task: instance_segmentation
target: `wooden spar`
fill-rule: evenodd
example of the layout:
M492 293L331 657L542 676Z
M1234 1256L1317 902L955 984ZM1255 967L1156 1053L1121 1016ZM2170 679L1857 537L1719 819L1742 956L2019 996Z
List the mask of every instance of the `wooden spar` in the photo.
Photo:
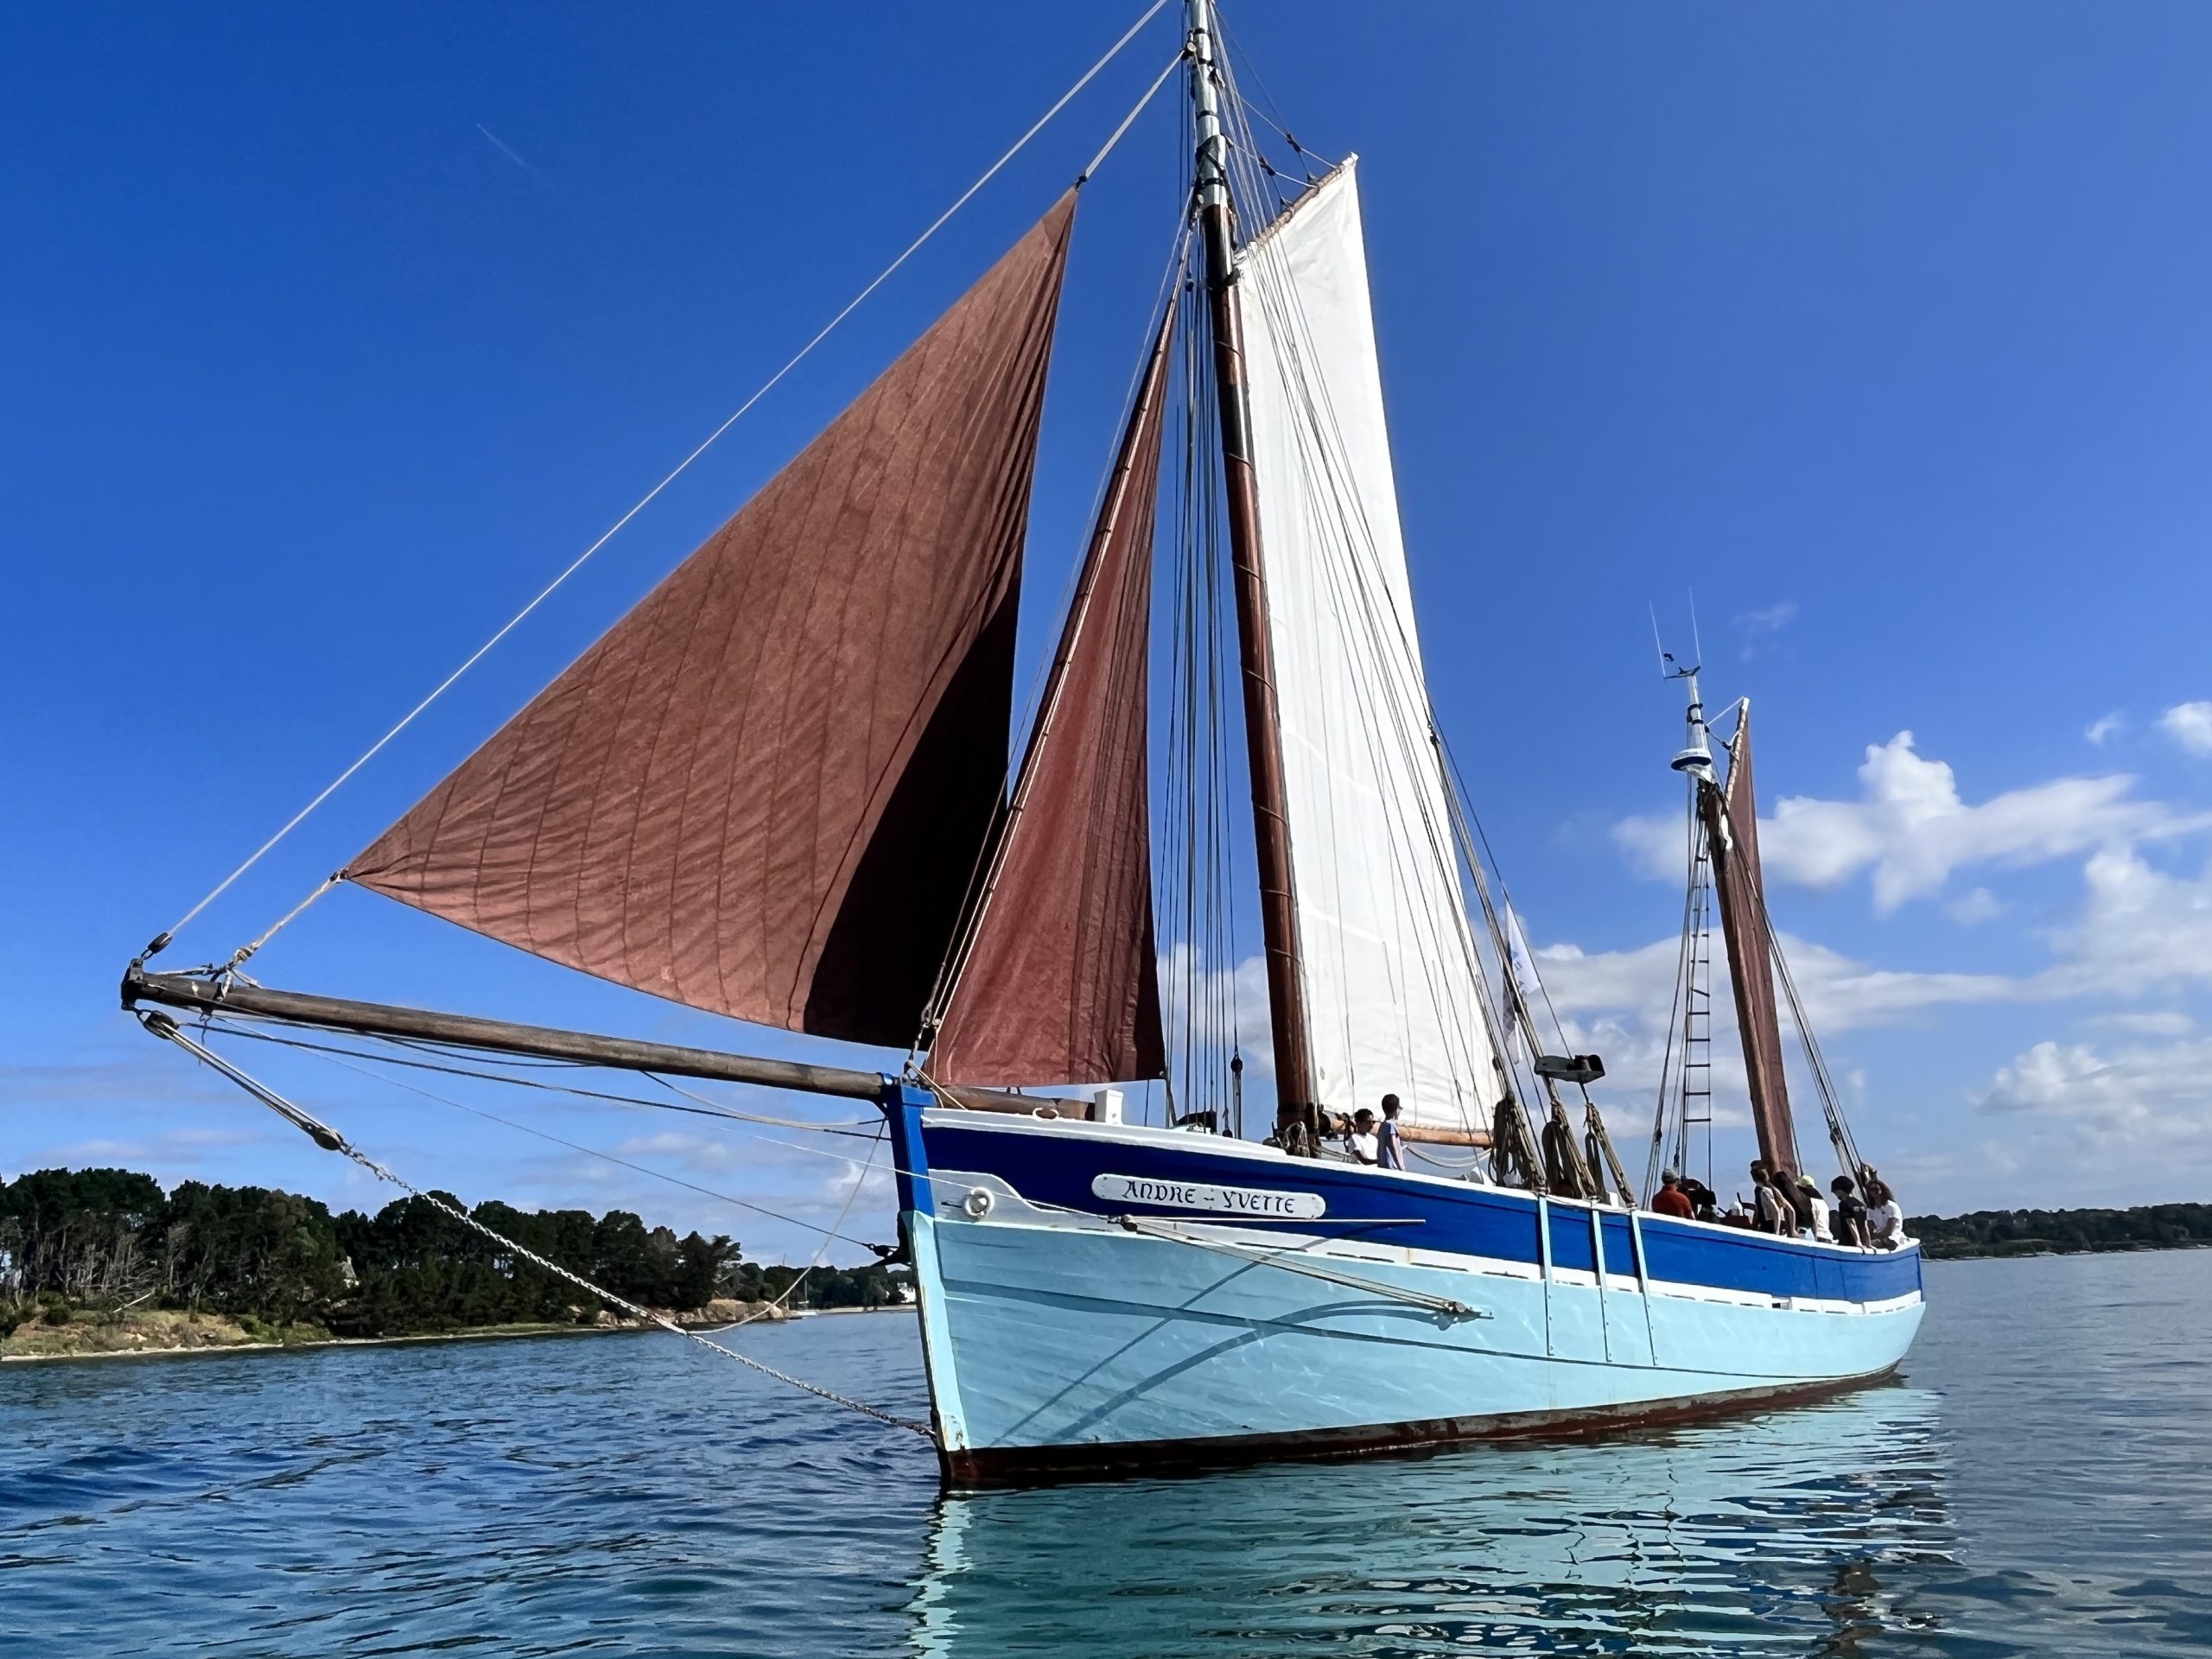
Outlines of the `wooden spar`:
M1486 1149L1492 1146L1492 1135L1486 1131L1402 1124L1399 1128L1402 1138L1409 1142L1457 1146Z
M179 974L147 973L134 961L122 981L121 999L126 1011L150 1002L192 1013L228 1014L303 1026L617 1069L770 1087L874 1102L882 1096L887 1079L877 1072L722 1053L715 1051L571 1032L475 1017L276 990L236 982L223 987L206 979ZM969 1088L939 1089L938 1094L969 1109L1027 1115L1057 1103L1053 1098Z
M1243 328L1234 260L1234 222L1214 75L1215 38L1211 0L1188 0L1190 73L1197 116L1199 220L1206 252L1210 313L1239 641L1262 922L1278 1095L1278 1123L1310 1121L1315 1101L1294 897L1287 798L1245 377Z

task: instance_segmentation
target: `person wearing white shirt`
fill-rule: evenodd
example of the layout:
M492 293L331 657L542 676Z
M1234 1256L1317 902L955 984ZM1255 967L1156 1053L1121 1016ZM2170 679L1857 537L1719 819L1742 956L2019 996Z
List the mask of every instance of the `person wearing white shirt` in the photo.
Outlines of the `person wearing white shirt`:
M1830 1211L1827 1201L1821 1196L1816 1183L1808 1176L1801 1175L1796 1181L1797 1189L1810 1199L1811 1224L1808 1235L1817 1242L1834 1243L1830 1223Z
M1904 1221L1901 1207L1893 1192L1885 1183L1878 1180L1872 1184L1867 1196L1870 1202L1868 1219L1870 1237L1877 1248L1889 1249L1897 1249L1904 1241Z

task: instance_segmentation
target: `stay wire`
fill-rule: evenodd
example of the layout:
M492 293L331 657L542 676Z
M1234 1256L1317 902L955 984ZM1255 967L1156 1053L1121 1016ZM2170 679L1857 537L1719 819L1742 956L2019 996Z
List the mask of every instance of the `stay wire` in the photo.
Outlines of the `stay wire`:
M869 1243L655 1169L450 1097L353 1063L339 1052L323 1046L298 1043L265 1033L251 1033L265 1041L301 1048L356 1074L575 1152L810 1232L821 1233L873 1251L875 1247Z
M343 1155L379 1179L399 1189L518 1257L637 1318L766 1376L880 1422L911 1432L937 1446L938 1435L928 1425L899 1415L791 1375L607 1290L572 1270L510 1239L444 1197L420 1189L359 1149L337 1131L316 1120L185 1034L172 1020L147 1018L148 1029L182 1046L315 1140L318 1145Z
M264 1032L212 1013L202 1018L203 1027L212 1021L229 1035L316 1053L337 1055L594 1101L722 1119L753 1125L870 1138L867 1122L827 1124L744 1113L682 1090L652 1071L639 1074L697 1103L689 1105L514 1076L486 1067L447 1064L317 1043ZM436 1046L414 1044L402 1039L380 1039L396 1046L445 1053ZM540 1062L544 1065L569 1068L569 1062Z
M711 433L493 634L269 838L147 947L143 956L154 956L275 848L441 697L683 474L872 296L1028 144L1089 83L1099 74L1164 7L1167 0L1156 0L1057 101L902 251ZM232 966L241 963L337 882L334 876L327 879L274 925L233 957Z

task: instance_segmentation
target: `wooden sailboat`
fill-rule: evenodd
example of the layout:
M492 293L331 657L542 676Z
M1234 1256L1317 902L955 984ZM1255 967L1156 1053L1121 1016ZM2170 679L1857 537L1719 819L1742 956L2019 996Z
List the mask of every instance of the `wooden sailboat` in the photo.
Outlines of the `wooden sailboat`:
M800 455L564 673L340 872L339 878L572 968L737 1020L908 1052L896 1074L658 1045L272 990L235 973L127 970L124 1002L874 1100L888 1122L944 1469L957 1482L1292 1452L1343 1452L1658 1415L1847 1385L1895 1366L1922 1313L1917 1251L1868 1252L1641 1213L1586 1085L1603 1073L1596 1057L1546 1054L1432 718L1407 573L1370 307L1356 164L1334 167L1245 236L1233 104L1208 0L1187 0L1185 23L1196 163L1184 259L1152 331L1032 731L1008 787L1014 633L1032 476L1077 193L1066 194ZM1185 1110L1173 1128L1122 1122L1110 1090L1092 1102L1018 1091L1177 1079L1162 1012L1150 780L1154 546L1172 405L1217 443L1221 470L1202 490L1226 531L1277 1110L1264 1143L1228 1133L1220 1110ZM1796 1171L1743 723L1718 785L1693 691L1693 785L1724 912L1762 1151ZM1457 1160L1417 1173L1320 1155L1344 1113L1400 1099L1405 1139Z

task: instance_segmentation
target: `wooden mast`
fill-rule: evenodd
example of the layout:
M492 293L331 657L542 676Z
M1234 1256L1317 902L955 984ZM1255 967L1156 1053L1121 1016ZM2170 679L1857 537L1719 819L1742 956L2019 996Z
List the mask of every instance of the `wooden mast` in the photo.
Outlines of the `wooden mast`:
M1211 0L1187 0L1189 72L1196 115L1197 203L1205 248L1229 531L1233 567L1262 922L1270 1008L1279 1126L1312 1121L1316 1106L1294 903L1285 781L1246 385L1243 329L1235 261L1235 219L1226 168L1226 142L1220 122Z
M1688 741L1671 765L1695 779L1698 807L1707 834L1743 1050L1751 1112L1761 1159L1778 1172L1802 1173L1795 1139L1773 979L1771 938L1764 906L1750 748L1748 699L1738 705L1738 728L1728 747L1731 767L1725 785L1715 779L1696 668L1676 671L1688 687Z

